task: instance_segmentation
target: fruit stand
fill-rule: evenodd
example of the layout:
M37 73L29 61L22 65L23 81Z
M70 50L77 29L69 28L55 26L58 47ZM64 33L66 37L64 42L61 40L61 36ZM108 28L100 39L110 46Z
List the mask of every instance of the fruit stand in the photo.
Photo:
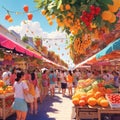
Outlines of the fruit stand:
M13 88L14 87L5 85L3 81L1 79L0 82L0 119L3 119L4 120L8 117L14 113L16 112L11 108L13 107L11 107L14 100L14 95Z
M0 119L1 119L5 120L6 118L16 112L11 108L11 104L12 105L14 98L14 94L12 93L7 93L5 94L1 94L0 97Z
M106 115L109 119L109 117L113 117L112 115L120 114L120 94L118 93L118 89L113 86L111 85L113 84L107 84L103 81L105 80L97 80L88 78L88 79L83 80L79 80L78 83L76 90L73 96L72 97L72 101L75 107L76 116L76 120L89 119L93 119L102 120L100 119ZM120 119L120 116L118 116L119 117Z
M119 118L117 119L120 119L120 108L113 108L109 107L105 108L97 106L93 107L86 106L82 107L81 106L77 106L75 107L76 113L76 120L80 120L85 119L83 120L87 119L85 120L90 119L94 120L92 119L97 120L104 120L106 117L110 119L107 120L116 120L115 117L115 116Z

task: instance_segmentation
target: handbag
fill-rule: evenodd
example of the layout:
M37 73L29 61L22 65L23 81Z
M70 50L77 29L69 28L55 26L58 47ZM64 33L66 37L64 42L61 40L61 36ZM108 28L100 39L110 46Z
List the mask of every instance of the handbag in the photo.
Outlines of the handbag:
M25 94L24 93L24 98L27 103L33 103L34 99L34 97L29 93Z
M28 94L24 93L24 97L25 101L28 103L33 103L34 101L34 97L31 95L33 94L27 93ZM22 91L24 92L24 90ZM23 89L23 86L22 87Z

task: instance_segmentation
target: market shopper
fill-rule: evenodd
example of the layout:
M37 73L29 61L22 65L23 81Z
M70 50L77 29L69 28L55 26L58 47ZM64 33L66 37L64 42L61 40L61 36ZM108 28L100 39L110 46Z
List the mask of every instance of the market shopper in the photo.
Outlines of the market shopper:
M63 98L65 96L67 85L66 75L64 70L63 69L60 75L61 82L62 94Z
M38 67L37 69L37 74L38 84L39 88L38 86L39 90L40 96L40 103L42 103L43 99L43 92L42 79L42 72Z
M37 76L35 70L33 70L31 74L31 78L30 83L31 83L35 86L34 87L35 92L34 99L33 103L30 103L30 113L33 114L33 113L37 114L38 110L38 101L37 103L38 100L39 94L40 96L38 87Z
M17 117L16 120L25 120L26 118L27 113L28 109L27 104L24 99L24 94L27 94L28 92L28 87L26 83L27 82L23 82L24 76L24 72L20 71L22 72L19 72L17 73L15 81L13 86L14 92L14 97L15 99L12 106L13 108L16 112Z
M77 87L78 81L79 76L78 78L77 74L77 71L75 70L73 70L73 82L74 92L74 94Z
M48 71L45 69L42 74L42 80L43 92L43 100L45 98L48 93L49 82L48 77Z
M73 76L71 70L70 71L69 69L68 74L66 78L67 80L67 84L69 96L72 96L73 92L72 90L73 84Z
M53 70L50 70L49 77L49 82L50 86L49 84L50 90L50 95L53 96L55 95L55 90L56 78L55 79L56 75L55 77L54 72Z
M114 82L113 83L116 88L119 88L120 83L119 78L120 80L119 75L120 74L116 71L113 72L114 78Z
M9 67L6 67L4 70L3 74L2 75L2 80L4 81L5 85L10 85L10 78L11 72L9 71Z
M60 69L58 69L57 74L57 81L58 93L60 93L61 89L61 81L60 76L61 72Z

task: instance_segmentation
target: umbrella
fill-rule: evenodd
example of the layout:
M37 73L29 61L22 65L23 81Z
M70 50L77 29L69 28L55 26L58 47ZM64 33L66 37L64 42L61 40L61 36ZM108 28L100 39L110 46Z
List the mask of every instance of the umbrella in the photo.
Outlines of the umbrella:
M103 56L108 54L116 50L120 50L120 38L115 41L111 43L106 47L102 50L96 54L96 57L97 59L102 57Z

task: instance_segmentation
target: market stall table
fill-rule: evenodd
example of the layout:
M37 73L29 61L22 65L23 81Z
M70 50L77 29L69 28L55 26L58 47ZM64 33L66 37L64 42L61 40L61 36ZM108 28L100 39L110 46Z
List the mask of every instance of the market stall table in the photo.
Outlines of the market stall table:
M11 108L11 106L14 100L14 93L6 93L4 94L0 94L0 119L3 119L4 120L8 117L14 113L16 112Z
M88 120L89 119L94 120L92 119L97 120L102 120L102 115L106 115L106 113L109 118L109 115L112 115L110 116L118 114L119 116L116 116L120 118L120 112L120 108L113 108L109 107L105 108L98 106L92 107L85 105L87 106L82 107L78 106L75 106L76 118L76 120L83 120L81 119Z

